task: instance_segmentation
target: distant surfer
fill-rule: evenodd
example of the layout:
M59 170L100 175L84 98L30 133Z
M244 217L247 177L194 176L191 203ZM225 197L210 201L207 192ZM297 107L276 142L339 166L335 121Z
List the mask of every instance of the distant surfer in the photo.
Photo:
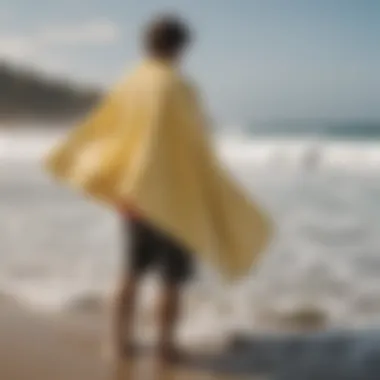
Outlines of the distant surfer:
M152 268L160 271L163 287L159 316L160 329L158 352L164 359L176 358L175 333L180 311L181 289L191 276L195 258L211 263L227 279L234 280L248 274L268 242L271 229L267 216L240 188L219 162L209 138L207 122L196 90L182 75L179 68L181 60L191 41L191 34L187 25L177 17L163 16L153 20L146 29L143 40L146 57L119 86L114 89L96 111L48 156L48 168L56 177L117 210L123 214L125 237L130 232L130 244L125 249L125 260L116 298L113 323L113 346L119 358L133 353L133 321L139 285L144 275Z

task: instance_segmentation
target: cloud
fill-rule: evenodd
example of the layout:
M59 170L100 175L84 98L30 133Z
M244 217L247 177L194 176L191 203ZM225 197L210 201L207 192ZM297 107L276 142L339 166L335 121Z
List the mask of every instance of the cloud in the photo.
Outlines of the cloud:
M39 46L38 42L29 37L25 36L9 35L0 36L0 59L4 59L12 61L18 61L27 60L33 56L38 50Z
M24 60L36 55L48 52L52 48L59 48L77 46L102 46L116 43L120 36L120 31L116 24L107 20L92 20L94 21L84 22L79 24L55 26L45 27L33 33L27 35L4 33L0 33L0 59L20 60Z
M0 60L4 60L16 65L27 65L41 68L51 73L68 72L74 66L75 55L70 52L69 48L78 46L85 47L104 46L113 44L117 42L121 34L119 29L116 24L108 20L103 20L96 19L76 24L72 24L48 26L41 28L33 33L25 34L20 34L0 31Z
M65 76L75 71L75 66L72 59L66 55L64 56L55 54L51 54L47 53L39 57L39 66L43 68L44 71L52 75L57 76Z
M46 27L37 34L37 38L47 45L67 45L71 46L86 45L108 45L117 42L120 36L120 31L116 24L108 20L93 20L93 21L82 23L83 24L72 25L50 26Z
M57 54L51 55L42 45L37 42L22 36L0 36L0 60L12 65L12 66L21 68L26 67L42 70L53 75L68 75L71 68L66 56L60 58Z

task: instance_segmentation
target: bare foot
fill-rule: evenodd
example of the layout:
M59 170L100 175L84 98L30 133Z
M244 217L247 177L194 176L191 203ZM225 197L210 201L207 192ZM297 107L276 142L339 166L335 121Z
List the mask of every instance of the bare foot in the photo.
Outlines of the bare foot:
M169 346L165 347L160 347L158 350L158 354L157 354L160 360L164 362L175 363L183 362L186 358L186 354L180 350L176 347L172 346Z
M125 344L121 347L116 347L115 345L109 344L103 347L103 356L106 361L115 362L122 361L120 360L125 360L134 356L138 353L138 349L135 344L130 343L129 344Z

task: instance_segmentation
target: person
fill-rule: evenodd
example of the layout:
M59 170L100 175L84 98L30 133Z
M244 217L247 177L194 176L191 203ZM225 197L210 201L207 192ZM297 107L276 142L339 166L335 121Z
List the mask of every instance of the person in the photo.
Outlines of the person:
M125 253L130 262L125 265L126 270L122 276L118 293L116 298L114 320L114 332L115 346L120 354L128 354L134 351L134 346L131 340L133 335L133 319L136 307L136 295L143 276L151 267L157 266L162 278L163 286L159 317L160 324L159 353L164 359L174 359L179 353L174 346L174 333L178 321L180 310L180 296L182 287L191 276L193 263L190 253L182 246L151 225L140 216L137 210L130 205L125 205L126 226L130 227L130 244ZM147 28L144 38L145 53L152 59L168 62L172 65L178 65L187 47L191 41L190 33L188 27L176 18L166 16L153 21Z
M125 237L129 233L130 240L125 249L123 271L115 298L113 313L112 344L117 357L124 357L134 353L133 324L141 279L151 270L158 270L162 281L162 292L158 318L160 326L158 353L165 360L177 359L179 352L175 344L175 334L181 310L181 295L183 287L192 277L195 257L214 264L226 278L237 279L248 273L269 239L270 225L268 218L249 198L227 173L214 153L207 133L206 120L197 92L180 71L181 62L192 40L190 29L182 19L168 14L152 20L144 32L143 44L146 58L123 82L112 91L96 112L49 155L47 162L49 170L58 177L118 210L122 214Z

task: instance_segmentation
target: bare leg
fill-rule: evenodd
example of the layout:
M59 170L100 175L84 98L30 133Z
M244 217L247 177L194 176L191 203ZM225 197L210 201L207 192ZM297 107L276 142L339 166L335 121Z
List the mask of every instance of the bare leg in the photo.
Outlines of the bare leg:
M116 295L113 313L112 326L112 339L111 343L113 346L113 353L119 358L130 355L133 345L132 329L136 306L136 295L139 283L139 277L131 275L123 279Z
M175 333L179 318L180 308L180 288L176 285L168 283L164 286L160 308L160 327L161 327L159 339L159 354L163 359L168 360L175 359L178 353L175 346Z

